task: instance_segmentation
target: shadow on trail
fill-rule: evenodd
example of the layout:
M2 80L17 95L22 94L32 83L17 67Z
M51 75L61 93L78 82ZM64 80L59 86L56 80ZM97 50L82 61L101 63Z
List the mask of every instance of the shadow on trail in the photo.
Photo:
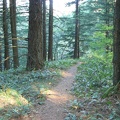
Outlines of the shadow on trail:
M33 112L32 114L32 118L34 118L36 120L62 120L64 119L66 115L67 103L69 103L69 101L75 99L75 97L74 96L70 94L70 89L71 91L72 84L74 81L75 76L77 69L78 64L74 66L69 69L69 70L61 72L62 76L61 81L57 86L52 89L45 92L42 94L46 94L47 98L47 99L44 104L45 105L37 106L35 107Z

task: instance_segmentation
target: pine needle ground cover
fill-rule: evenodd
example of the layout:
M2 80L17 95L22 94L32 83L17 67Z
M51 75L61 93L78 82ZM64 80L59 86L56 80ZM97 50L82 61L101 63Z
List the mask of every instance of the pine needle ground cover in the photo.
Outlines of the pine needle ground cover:
M58 83L60 79L61 70L69 68L72 65L76 63L76 61L71 59L67 60L63 60L51 62L46 62L46 66L45 67L43 70L32 71L30 72L26 71L24 67L20 67L17 69L11 69L7 71L1 72L0 73L0 120L7 120L13 118L17 118L21 116L21 115L25 115L30 113L30 109L36 104L39 105L44 104L46 97L43 93L43 91L45 91L49 89Z

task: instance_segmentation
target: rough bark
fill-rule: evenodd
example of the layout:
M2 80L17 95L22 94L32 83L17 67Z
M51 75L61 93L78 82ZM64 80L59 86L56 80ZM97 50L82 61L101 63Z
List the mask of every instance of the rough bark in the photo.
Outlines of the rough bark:
M76 10L75 15L76 19L75 26L75 40L74 53L74 58L79 58L79 13L78 8L79 0L76 0Z
M10 65L9 56L10 58L9 53L9 47L8 34L8 27L7 14L8 9L7 8L7 1L5 0L3 0L3 26L4 40L4 69L6 70L10 68Z
M28 51L27 66L27 70L31 70L36 69L34 70L41 69L43 68L43 62L44 64L43 57L43 41L42 37L43 39L42 32L43 32L42 27L42 0L30 0L29 7L29 26L28 41Z
M115 9L115 20L114 24L115 22L114 27L114 31L115 29L114 34L113 49L113 71L114 69L113 76L113 85L117 85L118 83L119 81L120 83L120 0L116 0Z
M16 0L10 0L10 15L11 27L12 41L13 55L14 68L17 68L19 65L18 52L17 36L16 25Z
M49 43L48 48L48 59L49 61L53 60L53 0L48 0L50 1L49 10L49 42L48 45Z
M43 0L43 56L45 62L46 60L46 0Z

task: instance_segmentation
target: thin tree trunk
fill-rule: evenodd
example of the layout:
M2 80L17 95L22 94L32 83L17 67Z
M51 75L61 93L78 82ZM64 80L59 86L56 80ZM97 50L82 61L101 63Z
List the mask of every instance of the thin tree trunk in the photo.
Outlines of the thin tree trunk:
M106 3L105 2L106 6L105 10L106 9L105 11L105 15L106 17L105 22L106 26L110 27L109 26L109 10L108 6L109 8L108 4L108 0L105 1ZM109 30L106 30L105 37L106 37L106 41L109 37ZM107 43L106 48L106 53L109 53L110 44L109 46Z
M115 11L115 22L114 27L115 31L114 35L113 48L113 71L114 69L113 76L113 85L117 85L118 83L119 81L120 83L120 0L116 0Z
M42 32L43 32L42 27L43 27L42 24L42 0L30 0L29 7L29 26L28 41L28 51L27 66L26 65L27 70L31 70L36 69L34 70L41 69L42 69L44 64L42 63L44 63L43 56L43 41L42 37L43 39Z
M74 58L79 58L79 12L78 8L79 0L76 0L76 13L75 18L76 16L75 29L75 40L74 53Z
M106 8L105 12L106 20L105 18L105 23L109 28L109 10L108 6L109 8L108 4L108 0L105 1L106 3L105 2L106 6L105 10ZM109 31L107 29L106 34L106 38L110 37L109 36Z
M50 3L49 8L49 39L48 52L48 60L53 60L53 0L49 0Z
M7 8L7 1L5 0L3 0L3 25L4 39L4 52L5 50L4 55L4 60L5 58L4 63L4 69L6 70L10 68L10 65L9 56L10 58L9 53L9 48L8 35L8 27L7 14L8 9Z
M0 41L0 71L2 71L2 43Z
M11 27L12 41L13 54L14 68L17 68L19 65L18 52L17 36L16 25L16 0L10 0L10 13Z
M43 0L43 56L45 62L46 60L46 0Z

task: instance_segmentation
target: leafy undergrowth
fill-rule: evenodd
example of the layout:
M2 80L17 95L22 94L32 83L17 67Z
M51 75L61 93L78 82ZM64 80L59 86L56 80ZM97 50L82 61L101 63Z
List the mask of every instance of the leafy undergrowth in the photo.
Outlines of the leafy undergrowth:
M114 88L113 90L112 83L112 63L102 57L94 56L89 56L87 57L89 58L81 60L83 61L81 65L78 68L78 72L76 76L76 81L72 89L73 93L77 96L77 99L73 101L71 101L70 106L69 105L71 111L65 119L66 120L119 120L120 118L120 93L116 92Z
M34 104L38 104L39 105L44 104L46 97L43 93L42 95L43 92L49 89L55 85L59 82L60 72L61 69L65 69L76 63L76 61L71 59L67 60L64 60L51 62L47 62L44 70L31 71L31 72L26 71L24 67L20 67L17 69L16 70L12 69L8 70L9 71L0 72L0 120L7 120L12 118L16 118L30 113L30 109Z
M78 61L78 60L69 59L66 59L62 60L54 61L48 62L46 63L47 67L48 68L59 69L63 70L62 69L64 70L67 69L72 65L76 64Z

